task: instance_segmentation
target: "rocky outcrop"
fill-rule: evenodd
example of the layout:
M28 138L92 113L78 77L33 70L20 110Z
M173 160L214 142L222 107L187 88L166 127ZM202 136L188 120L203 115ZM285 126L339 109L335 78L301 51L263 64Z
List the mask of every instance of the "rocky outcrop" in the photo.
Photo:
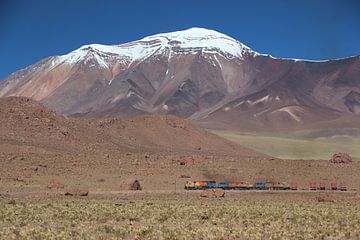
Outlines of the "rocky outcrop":
M130 179L125 181L120 184L122 186L120 186L122 190L142 190L142 188L139 181L135 179L136 180L132 179Z
M215 188L213 189L206 189L201 192L200 196L204 198L220 198L225 197L225 190L219 188Z
M335 163L342 163L347 164L352 162L352 160L351 156L346 153L335 153L330 160L330 162Z
M81 196L83 197L88 196L89 192L88 190L76 188L70 188L72 189L68 189L64 194L66 196Z

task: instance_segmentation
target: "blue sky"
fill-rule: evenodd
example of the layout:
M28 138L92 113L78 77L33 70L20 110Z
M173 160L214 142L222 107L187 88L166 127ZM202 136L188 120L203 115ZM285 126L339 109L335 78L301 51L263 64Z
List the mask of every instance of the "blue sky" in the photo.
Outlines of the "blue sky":
M65 54L85 44L95 43L108 44L116 44L123 43L156 33L180 30L192 27L202 27L216 30L236 38L256 51L279 57L312 59L316 60L338 58L356 55L360 55L360 1L356 0L253 0L249 1L239 0L183 0L179 1L119 0L112 1L106 0L99 1L91 0L52 0L0 0L0 79L11 73L34 63L48 56Z

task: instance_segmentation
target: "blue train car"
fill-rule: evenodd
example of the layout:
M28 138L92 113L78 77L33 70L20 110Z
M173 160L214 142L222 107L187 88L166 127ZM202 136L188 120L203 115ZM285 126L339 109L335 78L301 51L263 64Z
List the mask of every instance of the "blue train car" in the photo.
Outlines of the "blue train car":
M216 188L216 181L206 181L207 183L207 188Z
M255 182L254 189L259 190L264 190L268 189L267 183L265 182L257 182L256 184Z
M220 182L218 183L217 184L217 188L221 188L225 190L226 189L230 189L230 187L229 182Z

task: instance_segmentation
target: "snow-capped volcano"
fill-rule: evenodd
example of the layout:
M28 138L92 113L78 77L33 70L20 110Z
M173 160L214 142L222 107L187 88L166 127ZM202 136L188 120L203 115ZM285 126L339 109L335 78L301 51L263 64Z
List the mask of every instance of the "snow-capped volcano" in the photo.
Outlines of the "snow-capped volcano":
M338 123L338 119L346 118L346 124L353 127L354 121L349 119L360 114L360 57L320 62L303 61L287 59L279 59L266 55L259 54L240 42L224 34L211 30L200 28L191 28L183 31L152 35L136 41L118 45L104 45L96 44L86 45L66 55L50 57L11 75L0 83L0 97L13 96L26 96L42 102L49 107L67 115L104 117L111 116L130 116L148 114L171 114L190 119L206 125L221 128L251 129L266 128L274 129L307 127L312 124L327 122Z
M124 44L116 45L104 45L96 44L86 45L68 54L56 58L56 63L60 63L64 62L72 64L91 58L95 59L101 67L109 67L107 62L111 62L121 60L129 64L144 60L155 54L163 54L167 51L171 50L176 54L184 54L195 53L200 50L206 53L212 53L217 52L228 58L234 58L243 59L244 54L257 54L246 46L238 41L226 35L215 31L202 28L191 28L186 30L182 31L152 35L139 40Z

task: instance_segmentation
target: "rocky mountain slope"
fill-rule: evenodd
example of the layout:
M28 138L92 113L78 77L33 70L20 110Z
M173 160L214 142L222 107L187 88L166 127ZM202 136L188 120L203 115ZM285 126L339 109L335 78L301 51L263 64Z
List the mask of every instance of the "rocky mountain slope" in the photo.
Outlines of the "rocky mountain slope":
M201 129L180 118L173 116L162 116L158 115L137 117L126 120L122 120L117 118L97 119L68 118L44 107L42 104L28 98L19 97L0 98L0 144L11 144L20 146L27 146L38 147L43 150L66 149L67 153L76 152L90 152L99 153L115 150L119 152L144 152L148 151L173 152L213 152L231 154L239 154L245 156L255 154L254 152ZM260 154L257 156L265 156Z
M0 83L0 97L13 96L26 96L42 102L48 107L63 114L75 116L108 117L112 116L129 117L153 114L169 114L192 120L206 127L233 129L263 129L270 130L304 128L315 126L358 126L360 109L360 57L317 62L304 60L280 59L257 53L235 39L215 31L199 28L192 28L187 30L150 36L134 42L111 46L95 44L84 46L66 55L50 57L11 75Z

